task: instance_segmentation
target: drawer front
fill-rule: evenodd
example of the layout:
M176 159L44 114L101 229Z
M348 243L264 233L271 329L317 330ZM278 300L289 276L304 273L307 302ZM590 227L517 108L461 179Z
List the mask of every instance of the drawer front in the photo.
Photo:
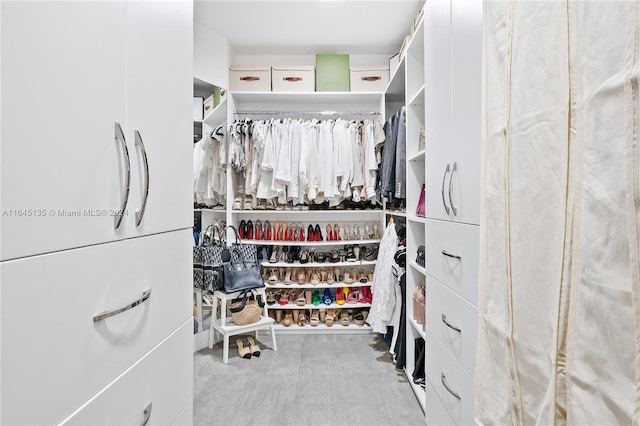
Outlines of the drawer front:
M427 379L426 394L426 417L427 425L432 426L453 426L456 425L447 412L442 402L441 402L433 384Z
M477 319L478 313L477 308L458 296L449 289L431 277L427 277L426 284L427 305L426 322L431 330L472 377L474 373L477 339Z
M257 67L253 69L238 69L230 68L229 77L230 91L246 91L267 92L271 91L271 67L261 68Z
M121 374L186 320L191 319L192 289L192 237L189 229L7 262L0 263L0 297L2 404L2 424L47 424L60 421ZM150 297L139 305L118 315L95 322L94 315L124 306L142 298L142 293L150 289ZM33 401L37 401L39 409L33 410ZM63 383L65 392L57 391Z
M353 92L384 92L389 82L389 69L352 70L350 72L350 90Z
M428 381L432 383L435 391L447 412L456 425L473 425L473 383L472 379L448 352L428 328L426 332L427 358L426 373Z
M427 241L425 259L427 273L446 285L475 306L478 302L479 250L479 227L477 226L437 220L426 219L426 235Z
M148 415L148 425L165 425L176 424L185 410L193 407L186 407L191 399L193 381L192 356L190 344L192 339L192 324L187 322L175 332L146 355L130 369L104 389L79 410L63 421L63 424L74 425L124 425L142 424Z
M314 67L309 67L309 69L305 69L285 68L287 69L272 67L272 90L275 92L315 92L315 72Z

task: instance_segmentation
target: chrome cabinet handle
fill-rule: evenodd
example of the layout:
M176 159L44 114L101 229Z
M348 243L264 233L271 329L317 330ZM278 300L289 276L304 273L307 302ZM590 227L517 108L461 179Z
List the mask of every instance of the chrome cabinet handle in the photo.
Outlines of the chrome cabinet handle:
M450 213L449 208L446 203L445 198L444 190L447 172L448 174L450 170L450 166L451 165L447 164L443 177L441 192L443 204L447 215Z
M151 293L151 288L142 293L141 298L133 302L119 308L110 311L106 311L96 315L92 318L94 322L98 322L107 318L112 317L119 314L129 310L145 302L149 298Z
M444 249L440 252L444 255L448 257L454 258L460 260L461 260L461 256L455 255L449 253L445 250Z
M450 328L458 332L459 333L461 333L461 329L452 325L448 322L447 321L446 316L443 312L441 317L443 323Z
M152 407L152 403L148 403L150 404L144 409L144 416L141 426L146 426L148 423L150 419Z
M461 400L461 398L459 394L451 390L445 381L446 377L444 373L441 373L441 381L446 390L452 395L459 400Z
M140 147L145 168L145 184L144 195L140 209L136 209L136 227L140 225L144 215L147 201L149 190L149 173L148 160L146 152L142 139L138 130L135 130L135 146Z
M454 216L457 216L457 209L454 205L452 199L452 186L454 173L457 171L457 164L458 163L454 162L452 167L449 184L449 191L448 193L450 206Z
M119 140L120 141L126 161L126 167L125 188L122 199L121 203L121 207L118 211L114 218L114 229L118 229L121 224L128 201L130 189L130 160L129 153L127 147L125 138L121 127L119 123L115 121L115 140L117 144Z

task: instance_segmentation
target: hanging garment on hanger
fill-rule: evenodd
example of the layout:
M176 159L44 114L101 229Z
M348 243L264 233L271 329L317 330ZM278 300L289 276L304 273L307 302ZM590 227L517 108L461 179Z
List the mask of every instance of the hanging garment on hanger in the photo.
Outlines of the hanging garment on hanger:
M374 272L374 280L370 289L374 295L371 308L366 322L371 325L373 333L385 333L388 324L392 318L396 303L396 296L392 266L394 262L394 256L397 249L397 237L395 224L391 223L387 227L380 243L377 261Z

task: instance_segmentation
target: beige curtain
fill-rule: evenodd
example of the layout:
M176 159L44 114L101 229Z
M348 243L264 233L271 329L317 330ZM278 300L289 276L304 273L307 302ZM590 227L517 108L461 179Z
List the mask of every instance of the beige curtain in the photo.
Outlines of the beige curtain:
M474 395L476 421L481 424L638 424L640 420L638 393L640 309L640 237L640 5L640 1L551 1L487 1L484 5L483 146L483 194L478 347Z

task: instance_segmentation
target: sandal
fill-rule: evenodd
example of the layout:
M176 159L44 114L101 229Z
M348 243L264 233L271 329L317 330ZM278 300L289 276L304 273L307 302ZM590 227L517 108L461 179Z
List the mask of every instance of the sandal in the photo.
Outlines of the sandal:
M358 271L358 280L359 282L364 284L368 283L368 279L366 274L365 273L362 269Z
M267 280L270 285L276 285L278 281L278 272L276 268L271 268L270 270L270 274L268 280Z
M330 289L329 288L325 288L323 296L323 303L328 306L329 306L333 303L334 297Z
M355 257L355 261L361 260L360 259L360 247L358 244L354 244L353 249L353 253Z
M309 262L309 250L305 248L306 249L303 249L301 253L299 262L302 264L305 264Z
M307 280L307 278L305 272L303 268L302 268L298 271L297 276L297 283L300 284L305 284Z
M313 290L312 295L311 303L316 306L320 305L322 302L322 294L320 290Z
M266 199L257 199L257 204L255 208L257 210L266 210L267 204L267 203Z
M242 358L246 359L250 359L252 354L251 355L251 351L249 347L244 347L243 344L242 339L239 338L235 340L238 347L238 355Z
M306 302L305 291L300 291L297 295L295 302L297 306L305 306L306 304Z
M285 274L285 278L284 276L283 283L286 284L292 284L293 281L291 279L291 270L288 268L287 267Z
M297 322L300 327L305 326L307 323L307 317L306 310L302 309L304 310L300 310L298 317L298 321Z
M340 324L344 326L348 326L352 323L351 322L349 315L347 311L343 309L344 310L341 310L339 318Z
M278 301L279 305L284 306L288 304L289 302L289 296L291 291L289 290L285 290L281 293Z
M246 210L252 210L253 208L253 200L252 195L246 195L243 202L243 209Z
M330 262L332 263L336 263L340 261L340 253L339 249L334 249L331 251L331 255Z
M247 339L252 355L256 357L260 357L261 353L259 346L256 343L253 337L248 335Z
M310 314L309 322L311 326L318 326L320 322L319 317L319 311L314 309L314 310L311 311L311 316Z
M354 251L354 246L350 245L346 245L348 246L345 246L346 256L346 261L350 262L354 262L357 260Z
M341 287L337 289L336 293L335 300L338 305L343 305L345 302L344 294L343 292L343 288Z
M283 326L287 327L291 326L293 322L292 311L288 310L287 310L285 314L284 318L282 322Z
M310 283L316 285L320 283L320 277L316 269L311 273L310 282Z
M349 292L347 298L347 303L350 304L357 304L361 297L361 292L355 288L351 288Z
M325 324L328 328L329 327L333 326L335 319L336 314L336 310L330 309L328 310L327 311L325 317Z
M365 316L363 315L363 311L362 311L355 314L354 319L354 323L359 326L363 326L365 321Z
M327 284L331 284L335 283L335 274L333 270L329 270L327 274L326 281Z
M273 246L272 253L269 260L270 263L277 263L279 258L279 247L277 246Z
M354 282L354 278L352 277L350 272L346 271L345 270L343 281L346 284L351 284Z
M237 196L234 200L232 206L232 210L242 210L242 205L243 201L241 197L239 196Z

